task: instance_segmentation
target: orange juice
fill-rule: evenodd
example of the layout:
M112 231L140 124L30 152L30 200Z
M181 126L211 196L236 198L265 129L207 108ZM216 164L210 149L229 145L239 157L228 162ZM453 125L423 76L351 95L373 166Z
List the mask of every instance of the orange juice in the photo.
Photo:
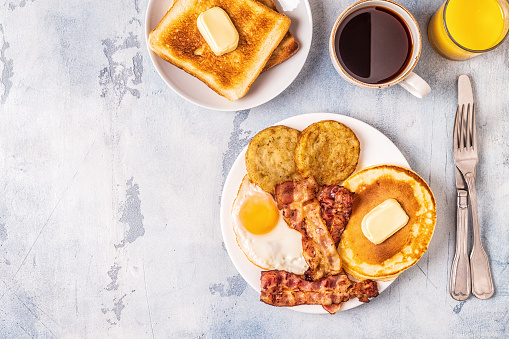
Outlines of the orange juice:
M464 60L480 54L498 45L504 38L509 28L509 6L506 0L448 0L441 6L431 19L428 28L428 35L431 44L438 53L447 58L454 60Z

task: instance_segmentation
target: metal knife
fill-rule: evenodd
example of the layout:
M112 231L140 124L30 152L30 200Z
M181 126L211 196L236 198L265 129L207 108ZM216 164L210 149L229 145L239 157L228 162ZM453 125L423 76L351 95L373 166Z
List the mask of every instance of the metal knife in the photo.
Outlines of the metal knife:
M455 254L452 263L450 281L450 293L453 298L457 300L466 300L469 296L471 292L471 282L470 263L468 253L468 195L467 186L463 176L459 170L455 167L455 171L457 194L457 217L456 240ZM465 104L473 105L473 93L470 81L465 81L464 77L460 77L458 81L458 108ZM459 108L456 114L462 114Z

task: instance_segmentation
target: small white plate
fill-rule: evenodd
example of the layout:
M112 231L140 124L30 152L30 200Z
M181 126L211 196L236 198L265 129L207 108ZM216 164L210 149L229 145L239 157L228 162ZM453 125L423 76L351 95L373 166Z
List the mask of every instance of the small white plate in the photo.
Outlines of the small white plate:
M292 117L279 122L274 125L285 125L301 131L314 122L325 120L336 120L351 128L356 135L360 143L360 155L356 171L373 165L384 164L396 165L411 168L403 155L395 145L383 134L373 127L361 121L344 115L329 113L311 113ZM220 220L225 247L235 267L252 288L260 292L260 283L261 269L249 261L237 244L231 221L231 209L243 177L247 174L244 159L247 147L239 154L227 177L223 190L221 202ZM328 313L319 305L303 305L290 308L294 310L307 313ZM356 299L352 299L345 303L340 310L344 311L364 304ZM385 290L393 281L378 282L379 292Z
M248 109L262 104L276 97L292 83L302 68L309 52L312 38L312 21L311 12L308 0L275 0L278 9L288 16L291 20L290 30L300 46L296 54L284 62L263 73L255 80L247 94L237 101L230 101L214 92L201 81L175 66L162 59L149 49L151 59L157 71L170 88L187 100L205 108L224 111L234 111ZM150 0L146 14L146 40L151 31L155 29L171 5L172 0Z

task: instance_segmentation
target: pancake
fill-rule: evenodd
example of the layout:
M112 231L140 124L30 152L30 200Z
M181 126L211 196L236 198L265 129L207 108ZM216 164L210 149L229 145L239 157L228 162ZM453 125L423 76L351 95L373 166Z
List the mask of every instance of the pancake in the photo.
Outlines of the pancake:
M412 171L402 167L390 165L380 165L364 169L349 177L343 184L346 188L355 193L351 217L342 236L338 249L345 270L358 279L368 279L385 281L394 279L402 272L416 263L426 251L434 230L436 219L436 204L432 193L425 181ZM408 223L396 233L379 245L375 245L364 236L361 227L361 223L365 215L379 204L390 198L396 199L409 217Z

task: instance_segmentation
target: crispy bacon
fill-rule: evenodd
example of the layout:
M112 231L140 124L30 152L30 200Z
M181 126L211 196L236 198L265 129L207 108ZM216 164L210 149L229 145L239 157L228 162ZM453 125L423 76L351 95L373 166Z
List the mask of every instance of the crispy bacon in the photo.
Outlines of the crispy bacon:
M331 314L335 314L337 312L342 308L343 304L344 303L338 303L340 304L322 305L322 306L327 312Z
M326 276L337 274L341 272L341 261L336 249L335 244L320 213L320 205L316 196L318 188L316 181L312 178L306 178L296 181L288 181L277 185L275 190L276 194L276 199L279 209L283 210L283 216L288 225L301 233L302 237L303 255L310 268L305 273L306 279L314 281Z
M342 186L336 185L331 185L327 186L323 186L320 192L319 197L321 208L321 214L324 219L335 244L339 243L342 234L350 218L352 211L353 197L353 193Z
M377 283L371 280L364 280L355 283L352 289L352 293L359 299L359 301L367 303L368 301L369 303L369 298L370 298L378 296L378 290Z
M260 300L268 304L275 306L294 306L306 304L318 305L322 305L329 313L333 314L341 308L342 304L351 298L356 297L363 302L369 302L369 298L378 296L378 287L376 282L369 280L362 281L356 283L350 280L346 274L342 273L325 277L313 282L307 281L295 274L289 272L277 270L270 271L262 271L261 276L261 293Z

